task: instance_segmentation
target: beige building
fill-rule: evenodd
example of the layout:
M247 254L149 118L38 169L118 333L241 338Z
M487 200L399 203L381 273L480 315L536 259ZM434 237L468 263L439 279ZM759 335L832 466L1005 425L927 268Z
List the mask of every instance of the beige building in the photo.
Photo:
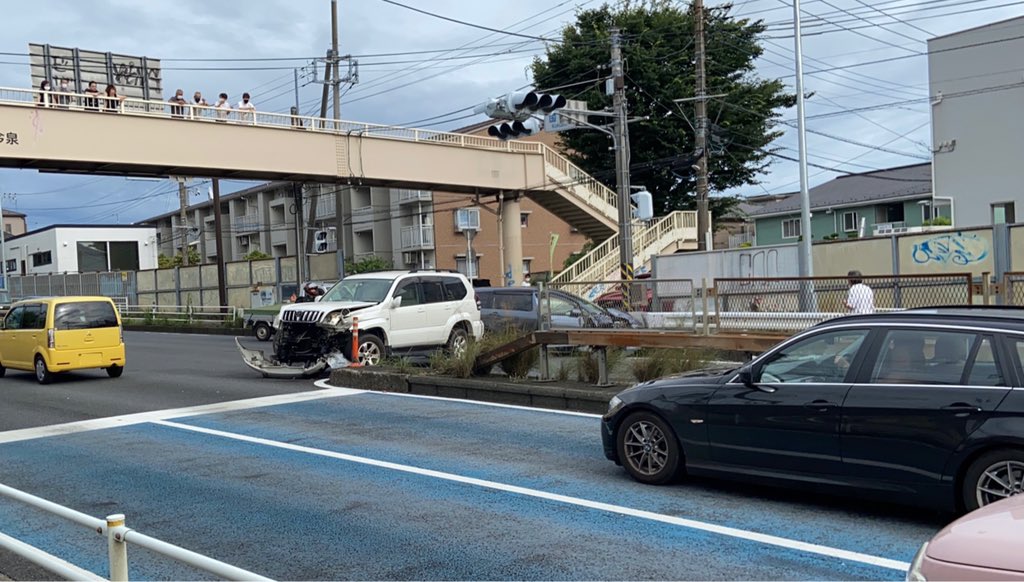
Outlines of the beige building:
M478 197L435 191L434 196L435 243L436 267L456 270L468 275L466 256L468 252L466 234L456 228L456 211L461 208L478 210L480 229L473 238L473 253L477 257L471 274L478 278L490 280L492 285L499 286L503 284L503 274L510 265L502 265L501 230L499 223L499 203L495 195ZM567 222L528 198L520 197L520 217L501 217L501 220L518 220L522 229L522 273L559 273L569 255L580 250L587 243L587 237L570 226ZM558 133L543 132L517 141L540 142L558 150ZM488 127L496 123L491 120L456 130L454 132L486 136ZM553 259L550 259L550 245L553 234L558 236Z
M7 209L3 209L2 213L3 217L3 227L5 235L10 236L17 236L27 233L27 223L25 214Z

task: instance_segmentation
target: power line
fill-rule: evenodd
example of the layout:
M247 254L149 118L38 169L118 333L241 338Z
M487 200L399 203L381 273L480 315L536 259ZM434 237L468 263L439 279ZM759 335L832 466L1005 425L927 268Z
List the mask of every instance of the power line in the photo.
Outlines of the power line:
M548 42L560 42L554 39L523 34L500 29L493 28L444 16L417 8L391 0L380 0L383 2L400 7L435 18L451 22L470 27L506 35Z

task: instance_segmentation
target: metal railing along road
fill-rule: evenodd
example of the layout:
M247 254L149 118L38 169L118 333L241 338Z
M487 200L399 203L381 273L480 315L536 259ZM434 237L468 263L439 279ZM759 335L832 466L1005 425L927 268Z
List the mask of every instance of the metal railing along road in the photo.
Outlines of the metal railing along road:
M1004 274L1004 279L1002 289L1002 304L1010 306L1019 306L1024 307L1024 272L1008 272Z
M108 539L109 580L126 582L129 578L127 544L132 544L227 580L271 580L257 574L140 533L125 526L125 517L121 514L109 515L105 520L94 517L5 485L0 484L0 495L20 502L90 529ZM0 535L0 547L10 551L53 573L71 580L103 580L99 576L9 536Z
M238 309L232 306L156 305L127 305L120 308L122 320L126 323L134 323L139 321L156 322L165 321L179 323L227 323L234 322L239 316Z
M553 282L546 285L546 290L563 292L585 300L607 309L614 315L628 314L635 326L648 329L655 329L696 331L700 323L702 310L694 282L689 279L641 279L628 282L617 280L566 282ZM558 327L549 316L553 313L559 315L556 307L547 308L542 305L541 311L549 327ZM600 324L581 312L580 317L582 327L592 326ZM542 301L547 300L547 296L542 294Z
M789 278L715 278L713 292L716 329L791 331L800 330L831 318L850 314L846 304L851 284L847 277ZM875 311L899 310L919 307L969 305L973 303L972 275L968 273L937 275L911 275L865 276L861 280L873 291Z

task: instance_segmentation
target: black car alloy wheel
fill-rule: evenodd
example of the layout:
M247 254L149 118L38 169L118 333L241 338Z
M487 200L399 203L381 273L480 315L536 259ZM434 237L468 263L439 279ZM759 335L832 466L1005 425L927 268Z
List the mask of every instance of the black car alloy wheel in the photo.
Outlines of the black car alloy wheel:
M617 433L617 447L619 458L628 473L635 479L641 482L651 484L662 484L670 482L678 476L683 465L681 448L673 431L663 419L650 412L636 412L627 417L621 424Z
M962 493L964 508L970 511L1008 497L1024 494L1024 451L1013 449L1001 449L981 455L972 463L963 480Z

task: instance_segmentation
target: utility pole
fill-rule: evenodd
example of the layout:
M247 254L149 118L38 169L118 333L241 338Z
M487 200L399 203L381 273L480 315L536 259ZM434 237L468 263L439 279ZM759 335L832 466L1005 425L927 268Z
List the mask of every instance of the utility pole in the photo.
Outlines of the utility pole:
M797 98L798 136L801 213L801 238L798 249L799 265L799 276L804 277L813 277L812 256L812 237L810 211L806 140L804 100L800 0L793 0L794 19L795 65L795 87ZM804 298L805 294L801 295L808 303L805 310L810 310L809 300L813 299L813 295Z
M296 270L297 282L296 295L298 295L302 290L305 255L303 243L303 237L305 229L303 219L303 198L302 187L299 182L292 182L294 205L294 214L296 241Z
M708 127L705 62L706 58L704 30L704 15L703 0L694 0L696 76L696 104L696 124L695 149L700 156L697 162L698 168L697 183L696 188L698 217L697 221L698 239L698 249L702 251L710 250L708 233L710 229L710 218L708 212L708 198L709 194L707 132Z
M219 305L224 306L228 305L227 300L225 261L223 245L223 235L220 197L219 178L212 178L212 193L214 216L214 225L216 241L215 247L217 260L218 290Z
M335 122L335 130L340 129L340 91L339 48L338 16L337 11L337 0L331 0L332 16L332 51L331 58L333 74L333 115Z
M298 73L299 69L295 68L297 69L293 69L294 77L294 94L296 115L301 115L300 107L299 92L299 75Z
M190 232L188 226L187 218L188 196L185 177L178 177L180 208L180 227L182 235L182 265L187 267L190 263L189 258L189 238Z
M617 183L619 225L620 275L624 283L623 298L629 297L630 282L633 278L632 217L630 195L629 154L627 107L624 88L624 76L622 58L620 29L611 28L611 56L613 92L614 126L614 140Z
M5 247L6 229L3 218L2 202L0 202L0 272L4 290L9 290L8 277L8 271L6 263L6 251ZM0 199L2 199L4 195L0 193Z

